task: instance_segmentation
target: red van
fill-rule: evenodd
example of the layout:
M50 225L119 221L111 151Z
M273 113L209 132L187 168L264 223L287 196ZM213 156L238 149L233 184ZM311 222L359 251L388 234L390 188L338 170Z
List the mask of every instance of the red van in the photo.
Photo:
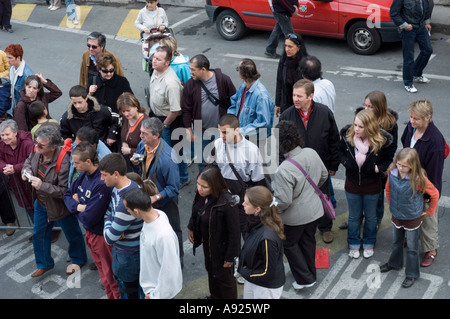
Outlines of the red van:
M300 34L345 39L350 47L355 53L366 55L374 54L380 47L383 42L394 42L399 40L397 28L389 16L389 10L393 0L373 0L369 1L359 0L298 0L298 14L291 19L294 31ZM205 8L210 20L215 23L219 34L226 40L237 40L244 36L247 28L271 31L276 23L271 10L271 0L206 0Z

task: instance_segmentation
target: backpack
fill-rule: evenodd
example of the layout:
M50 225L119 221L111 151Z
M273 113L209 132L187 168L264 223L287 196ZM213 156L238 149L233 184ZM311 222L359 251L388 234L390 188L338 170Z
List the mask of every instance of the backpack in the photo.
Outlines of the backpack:
M72 141L72 139L68 138L64 140L64 143L61 151L58 156L55 169L57 174L59 174L61 167L62 162L66 154L71 151ZM36 147L35 145L33 150L34 152L36 151Z

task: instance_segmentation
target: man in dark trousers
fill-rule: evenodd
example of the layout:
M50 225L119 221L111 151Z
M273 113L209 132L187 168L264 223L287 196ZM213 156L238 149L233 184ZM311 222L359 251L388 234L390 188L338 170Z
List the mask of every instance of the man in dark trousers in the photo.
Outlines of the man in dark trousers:
M276 49L278 45L279 39L282 34L285 38L289 34L294 32L291 20L291 17L296 15L298 11L298 1L294 0L272 0L271 8L276 22L275 26L269 38L267 47L266 48L265 55L271 58L280 58L280 55L276 53Z
M280 117L280 121L285 120L294 122L299 129L301 135L305 143L304 147L308 147L314 149L319 155L329 172L329 176L334 176L339 166L338 148L340 137L333 113L327 106L314 101L314 85L312 81L303 79L296 82L293 87L293 95L294 105L285 110ZM325 243L329 243L333 241L332 224L332 220L324 216L321 220L318 227L322 234L322 238ZM329 183L327 180L320 188L322 192L330 196L330 190Z
M414 85L414 81L421 83L427 83L431 81L428 78L424 77L422 73L428 62L433 51L430 39L430 35L431 27L430 23L431 15L430 4L428 0L409 1L401 0L394 0L390 9L390 16L392 20L399 28L399 35L402 41L403 59L403 80L406 91L412 93L416 93L417 89ZM414 59L415 43L419 44L420 52L416 59Z

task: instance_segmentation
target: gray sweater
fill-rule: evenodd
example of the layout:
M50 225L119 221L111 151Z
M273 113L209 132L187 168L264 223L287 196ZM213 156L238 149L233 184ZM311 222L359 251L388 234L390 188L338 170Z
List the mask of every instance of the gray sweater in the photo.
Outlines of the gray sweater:
M321 201L314 189L299 169L293 164L287 161L283 161L278 168L274 176L273 183L274 194L278 204L281 213L281 217L285 225L294 226L303 225L311 222L323 216L323 209ZM328 171L316 151L310 148L303 148L297 147L289 152L286 156L298 162L309 175L314 182L320 187L328 179Z

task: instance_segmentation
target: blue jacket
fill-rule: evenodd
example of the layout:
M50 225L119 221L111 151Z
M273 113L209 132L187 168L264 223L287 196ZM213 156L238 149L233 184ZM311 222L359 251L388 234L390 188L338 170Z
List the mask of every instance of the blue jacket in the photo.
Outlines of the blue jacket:
M418 28L430 23L431 14L428 0L394 0L390 8L390 16L395 25L397 25L400 29L404 29L410 23L414 28ZM421 8L420 3L423 3Z
M241 129L241 134L245 136L253 136L259 133L259 128L267 128L267 137L270 136L273 123L275 104L264 85L263 85L258 78L253 84L246 93L243 106L239 117L239 121ZM237 116L241 105L241 100L245 87L245 83L242 83L235 94L231 98L231 105L226 113L232 114Z
M402 220L411 220L421 217L423 210L423 203L424 201L422 193L416 190L414 194L411 187L409 175L403 179L399 176L397 167L389 173L390 195L390 211L395 218Z
M190 70L189 62L189 58L187 56L181 55L179 56L175 56L171 61L170 66L175 72L180 80L183 84L187 82L191 77Z
M90 174L86 172L82 172L79 177L64 194L64 201L69 211L73 214L75 214L86 230L92 233L99 235L103 235L104 219L105 215L110 205L112 188L107 187L105 183L101 179L100 171L97 169L94 173ZM87 205L84 212L78 212L77 209L78 204ZM75 201L72 197L76 193L78 196L79 202Z
M25 80L28 76L33 75L34 75L34 73L30 67L23 61L23 63L25 63L22 75L18 76L15 83L14 88L14 96L12 96L11 101L11 107L7 112L8 114L13 115L13 110L15 106L19 101L21 96L20 95L21 90L24 86ZM13 66L11 66L9 70L10 76L12 73L11 69L12 70Z
M105 156L111 153L110 149L100 140L99 139L97 146L97 151L99 162ZM69 188L71 183L74 171L72 155L70 157L70 161L69 178L68 180L69 184ZM75 142L73 142L72 145L71 150L73 151L76 146ZM72 154L72 153L73 152L69 153Z
M143 177L144 179L151 178L153 175L155 167L155 157L161 147L162 147L156 167L156 185L162 198L158 203L158 207L162 207L172 199L179 195L180 184L179 171L178 164L171 158L177 158L172 148L162 139L160 139L160 143L148 170ZM143 166L146 160L146 151L142 140L137 147L136 153L144 155L144 158L142 162L140 175L141 174L142 176Z

